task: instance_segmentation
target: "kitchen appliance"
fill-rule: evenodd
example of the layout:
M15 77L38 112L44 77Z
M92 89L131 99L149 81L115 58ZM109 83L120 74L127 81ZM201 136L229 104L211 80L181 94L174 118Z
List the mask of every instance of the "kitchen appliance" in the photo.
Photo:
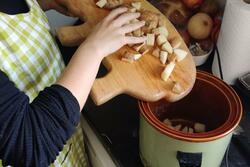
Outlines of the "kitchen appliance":
M220 32L217 44L217 47L213 62L212 69L213 74L219 77L228 83L232 85L236 83L238 77L250 72L250 64L249 66L250 58L250 49L249 45L250 41L250 2L246 0L227 0L226 4Z
M242 116L242 105L239 98L232 88L222 81L214 76L205 72L198 71L196 82L193 89L189 95L180 101L173 103L168 103L164 100L153 103L139 101L139 106L141 114L140 119L140 128L139 132L140 138L140 155L144 165L148 167L185 167L189 166L196 167L219 167L232 136L233 131L239 123ZM196 122L200 122L206 125L207 131L203 133L186 133L169 128L162 121L166 118L173 119L179 118L189 120Z

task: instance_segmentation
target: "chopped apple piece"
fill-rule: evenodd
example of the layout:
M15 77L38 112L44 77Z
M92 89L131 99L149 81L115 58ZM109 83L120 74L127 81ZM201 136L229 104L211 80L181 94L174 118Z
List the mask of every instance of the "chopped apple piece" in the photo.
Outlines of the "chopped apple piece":
M137 9L134 7L130 7L128 10L129 12L134 13L135 13Z
M143 55L149 52L151 48L151 47L145 44L146 45L144 45L140 48L139 52Z
M155 40L155 35L153 34L147 34L147 39L146 44L149 46L154 46Z
M207 131L206 130L206 126L204 124L200 123L196 123L195 122L194 127L195 132L200 133Z
M189 127L188 129L188 133L194 133L194 129Z
M99 7L102 8L107 4L107 0L100 0L95 4Z
M164 51L160 51L160 60L162 64L166 64L168 56L168 52Z
M182 125L180 124L175 126L174 125L174 129L179 130L181 129Z
M165 23L165 18L161 16L159 18L158 26L161 27L161 26L165 27L166 26Z
M188 53L184 50L180 49L174 49L174 54L175 52L177 62L180 62L181 61L186 57Z
M177 94L180 94L184 91L182 87L179 82L175 82L174 87L173 85L172 92L173 92Z
M133 63L134 61L133 54L135 54L130 51L125 51L125 52L122 57L122 60L130 63Z
M174 38L172 41L171 39L171 43L170 41L172 47L174 48L172 49L176 49L180 47L182 43L179 37Z
M138 44L133 45L133 49L138 52L139 52L141 48L145 45L145 41L144 43Z
M188 131L188 127L186 125L182 130L182 132L187 133Z
M127 62L132 63L137 60L141 58L142 55L139 53L132 52L126 51L123 56L122 59L122 60Z
M142 56L142 54L138 53L136 54L134 54L133 57L135 61L140 59Z
M166 51L171 54L173 53L173 49L171 45L167 40L162 46L162 50Z
M133 31L133 35L137 37L139 37L143 35L144 34L141 28L138 29Z
M174 69L175 65L175 63L173 62L169 62L171 63L167 64L164 70L161 75L162 80L167 81L171 74Z
M133 7L137 10L140 10L141 8L141 2L132 2L131 5Z
M163 120L163 123L169 126L173 125L172 124L170 120L166 118L166 119Z
M131 58L122 57L122 59L121 60L129 63L133 63L135 61Z
M160 46L166 42L167 40L167 38L163 35L160 34L157 38L156 41L157 39L157 44Z
M160 50L157 46L152 52L152 55L157 58L161 57L160 56Z
M154 29L153 28L153 33L156 35L163 35L167 38L169 33L166 27L162 26L159 27Z

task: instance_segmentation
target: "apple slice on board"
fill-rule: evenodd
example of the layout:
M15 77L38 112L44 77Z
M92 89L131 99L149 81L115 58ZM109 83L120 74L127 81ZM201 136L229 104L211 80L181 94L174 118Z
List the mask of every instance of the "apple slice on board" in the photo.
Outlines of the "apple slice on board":
M170 40L176 38L181 38L181 44L179 48L187 52L187 56L181 62L177 62L172 73L167 81L163 81L161 78L161 74L165 67L158 59L151 55L151 52L144 55L137 61L131 64L120 60L122 55L132 48L125 46L116 52L106 57L102 62L109 71L107 75L101 78L97 78L94 83L90 94L93 100L97 105L101 105L119 94L127 94L141 100L152 102L157 101L163 98L170 102L174 102L186 96L191 90L194 84L196 76L196 68L192 56L181 37L169 20L154 7L150 3L145 0L141 0L141 8L147 10L158 13L163 17L164 17L163 22L169 33L168 38ZM86 19L86 23L79 26L63 27L57 30L59 39L63 45L70 46L79 45L84 39L90 31L103 17L107 15L109 11L97 7L94 0L85 0L83 4L80 7ZM172 92L173 85L177 81L182 87L184 91L180 94ZM126 0L125 3L129 3L132 1Z

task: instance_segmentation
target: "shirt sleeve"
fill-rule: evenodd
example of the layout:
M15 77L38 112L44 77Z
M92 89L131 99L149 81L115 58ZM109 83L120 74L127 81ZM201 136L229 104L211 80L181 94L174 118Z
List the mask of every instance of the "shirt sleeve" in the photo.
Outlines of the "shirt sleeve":
M8 165L17 166L49 166L56 158L56 157L63 148L63 147L72 134L75 127L79 122L80 118L80 108L78 102L69 90L59 85L53 85L40 92L33 102L29 104L29 97L17 89L4 73L0 71L0 157L4 166Z

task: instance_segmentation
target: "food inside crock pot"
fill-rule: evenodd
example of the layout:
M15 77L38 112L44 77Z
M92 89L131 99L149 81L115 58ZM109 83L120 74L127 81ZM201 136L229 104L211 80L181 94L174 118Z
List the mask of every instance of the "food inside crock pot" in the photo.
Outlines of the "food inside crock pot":
M167 118L163 120L163 123L168 127L175 130L184 132L185 133L202 133L206 132L206 125L198 122L195 122L183 119L169 119Z

